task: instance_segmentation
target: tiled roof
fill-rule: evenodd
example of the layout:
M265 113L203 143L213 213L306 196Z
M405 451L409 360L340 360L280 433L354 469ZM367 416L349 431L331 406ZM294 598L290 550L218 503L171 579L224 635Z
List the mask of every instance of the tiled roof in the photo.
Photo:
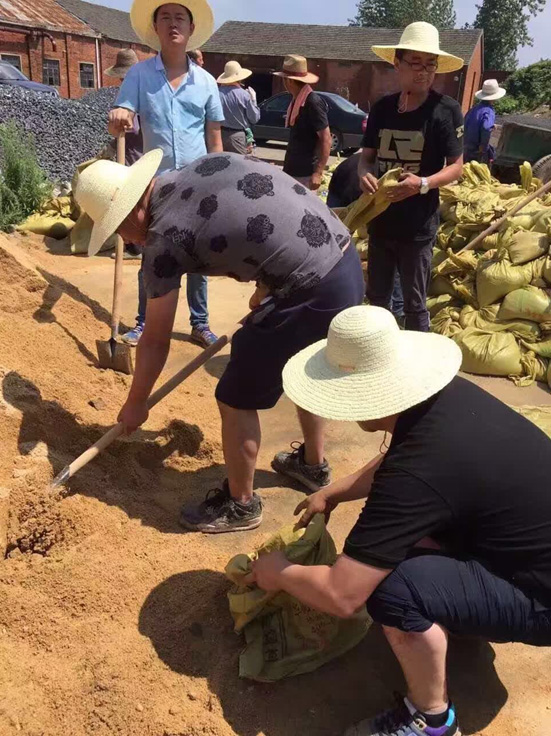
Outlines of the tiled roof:
M380 59L371 52L371 45L386 45L398 42L402 29L365 28L361 27L308 25L228 21L222 25L202 48L205 52L267 56L283 56L290 53L295 53L314 58L354 61L376 61ZM483 31L478 29L440 30L440 43L443 50L463 58L468 65Z
M81 19L97 32L104 36L112 39L129 43L143 44L134 32L130 22L130 17L129 13L82 0L57 0L58 4L77 17Z
M77 33L84 35L97 35L85 21L79 19L62 7L54 0L0 0L0 22L3 20L11 23L49 30Z

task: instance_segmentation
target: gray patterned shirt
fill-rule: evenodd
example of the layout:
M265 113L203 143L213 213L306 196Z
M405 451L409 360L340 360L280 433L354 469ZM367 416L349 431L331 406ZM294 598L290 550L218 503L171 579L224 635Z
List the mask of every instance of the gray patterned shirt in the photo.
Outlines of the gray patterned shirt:
M183 273L230 276L241 282L260 281L277 297L285 297L298 290L315 286L342 257L342 251L350 239L349 232L319 198L276 167L253 157L226 153L205 155L183 169L162 175L155 183L150 202L151 217L142 266L148 298L160 297L179 287Z

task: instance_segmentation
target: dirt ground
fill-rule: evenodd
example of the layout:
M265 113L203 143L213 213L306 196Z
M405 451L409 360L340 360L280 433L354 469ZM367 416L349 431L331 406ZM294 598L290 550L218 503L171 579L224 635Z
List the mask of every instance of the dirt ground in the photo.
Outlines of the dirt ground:
M176 520L183 501L196 501L224 476L218 417L212 391L228 357L224 354L194 375L153 411L146 425L133 437L119 440L55 494L47 489L53 476L113 424L131 379L97 367L95 340L107 338L113 262L107 257L90 259L66 256L64 246L32 238L0 237L0 438L0 487L9 490L11 501L7 557L0 565L0 736L234 736L339 736L350 723L390 705L393 691L403 688L400 672L376 626L354 651L312 674L270 685L239 680L236 669L242 640L232 632L223 567L233 554L251 549L289 519L302 494L295 488L281 487L282 479L270 470L271 455L298 437L293 408L286 399L262 417L264 437L257 480L266 508L264 525L254 532L213 537L183 533ZM450 657L450 682L465 734L543 736L551 731L550 652L517 645L490 646L476 642L453 642ZM376 452L382 438L364 436L356 426L335 423L328 426L328 454L337 477L359 466ZM210 280L211 326L221 334L244 314L251 288L223 278ZM165 377L199 352L187 339L187 307L182 298ZM508 381L481 379L483 386L514 404L551 404L547 388L517 389ZM350 504L336 511L330 527L339 546L354 522L359 504ZM137 264L125 264L124 322L133 324Z

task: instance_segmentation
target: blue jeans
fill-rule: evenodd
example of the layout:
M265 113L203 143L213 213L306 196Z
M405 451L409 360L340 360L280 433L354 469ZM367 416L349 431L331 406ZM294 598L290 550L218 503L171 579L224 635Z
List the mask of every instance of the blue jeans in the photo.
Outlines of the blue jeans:
M187 297L190 314L190 323L192 328L207 325L209 321L207 297L207 286L208 282L207 277L199 274L187 274ZM145 289L142 269L140 268L138 275L138 314L136 319L137 323L143 326L145 321L147 298Z

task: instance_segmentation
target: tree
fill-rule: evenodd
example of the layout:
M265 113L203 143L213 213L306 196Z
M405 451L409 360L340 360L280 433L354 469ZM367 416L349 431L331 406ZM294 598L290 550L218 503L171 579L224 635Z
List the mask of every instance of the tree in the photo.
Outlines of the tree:
M403 28L414 21L425 21L431 23L439 28L454 28L456 20L453 4L453 0L359 0L357 8L357 16L349 21L351 25L357 26L387 28ZM531 0L536 2L545 0Z
M485 68L499 70L514 70L517 66L517 51L520 46L533 46L533 41L528 32L528 21L543 10L545 5L545 0L482 0L482 4L477 6L478 11L473 27L484 29L484 60Z

